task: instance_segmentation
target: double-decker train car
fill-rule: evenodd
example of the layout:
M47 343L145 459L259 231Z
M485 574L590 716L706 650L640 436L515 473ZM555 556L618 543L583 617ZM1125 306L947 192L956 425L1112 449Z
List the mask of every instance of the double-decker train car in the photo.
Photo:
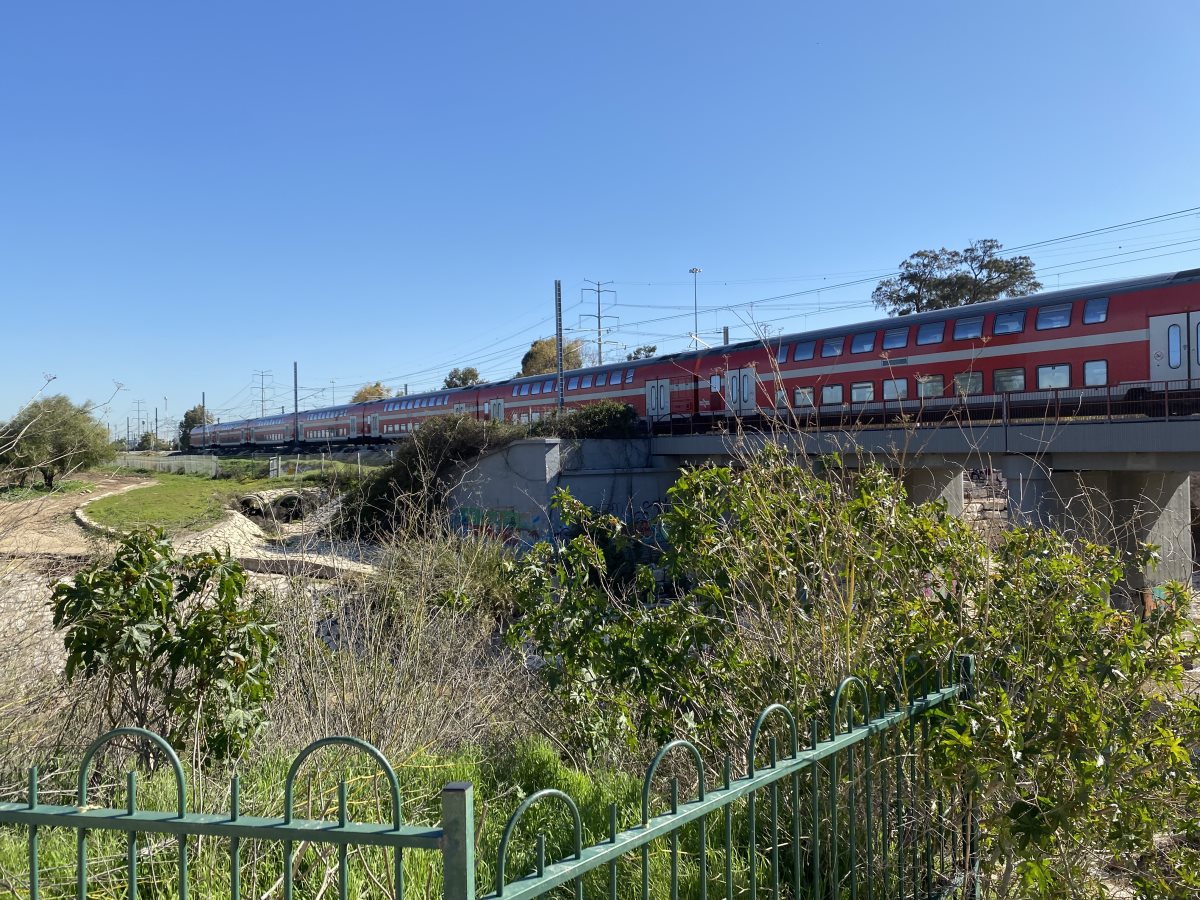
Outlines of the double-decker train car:
M898 416L936 419L950 414L977 417L1044 414L1052 402L1055 414L1200 412L1200 269L1045 293L565 372L562 397L568 409L607 399L629 404L648 430L708 427L734 417L749 421L785 416L811 421L879 421ZM431 417L458 412L481 420L532 423L556 410L559 386L555 375L538 375L299 413L299 442L295 416L283 415L208 426L193 430L192 445L197 449L289 445L377 444L405 438Z

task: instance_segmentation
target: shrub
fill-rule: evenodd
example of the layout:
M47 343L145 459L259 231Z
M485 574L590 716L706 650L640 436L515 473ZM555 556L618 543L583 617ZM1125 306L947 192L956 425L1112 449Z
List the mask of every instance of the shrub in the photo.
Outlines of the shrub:
M638 417L632 406L616 401L604 400L547 417L532 425L530 433L535 436L559 437L573 439L595 438L600 439L619 439L632 437L637 433Z
M571 745L595 755L683 734L700 737L714 753L736 746L755 710L782 699L808 719L824 710L828 688L849 672L862 674L877 692L905 683L961 651L975 654L978 691L944 719L932 774L950 790L973 794L980 821L985 893L994 896L1066 897L1096 894L1113 863L1144 896L1196 896L1200 826L1200 708L1183 666L1198 650L1187 616L1188 591L1168 585L1156 612L1144 621L1109 604L1112 591L1131 561L1106 548L1031 529L1011 529L994 550L940 504L912 505L897 478L873 466L854 473L834 464L820 475L773 444L736 468L710 466L686 472L668 494L663 586L645 565L629 573L615 567L613 550L637 540L625 524L560 494L558 509L577 534L561 546L539 545L515 568L518 615L511 638L541 656L543 677L565 704Z
M415 515L422 515L440 506L450 486L449 477L459 464L500 448L523 436L525 432L521 427L492 422L481 422L465 414L431 417L410 439L398 444L392 465L365 479L360 489L345 499L341 516L341 530L345 532L391 533L405 527L405 521Z
M67 680L100 681L107 728L130 724L159 732L178 749L197 743L220 758L237 754L261 724L263 707L270 696L277 637L256 596L246 596L246 574L234 558L216 551L179 556L160 531L141 531L125 536L110 563L89 567L53 590L53 626L64 629Z

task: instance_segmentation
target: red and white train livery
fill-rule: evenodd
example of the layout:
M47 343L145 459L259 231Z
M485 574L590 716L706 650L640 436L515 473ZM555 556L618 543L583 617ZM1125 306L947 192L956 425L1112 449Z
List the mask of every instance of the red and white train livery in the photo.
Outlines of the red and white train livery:
M807 419L876 420L893 415L941 415L1045 405L1047 396L1080 410L1122 404L1129 411L1151 411L1167 397L1191 396L1192 412L1200 408L1200 269L997 301L565 372L563 394L568 409L607 399L630 404L648 429L701 428L731 417L803 416ZM518 423L535 421L556 410L559 388L554 375L541 375L289 414L198 427L191 432L193 449L296 445L376 444L404 438L431 417L453 413Z

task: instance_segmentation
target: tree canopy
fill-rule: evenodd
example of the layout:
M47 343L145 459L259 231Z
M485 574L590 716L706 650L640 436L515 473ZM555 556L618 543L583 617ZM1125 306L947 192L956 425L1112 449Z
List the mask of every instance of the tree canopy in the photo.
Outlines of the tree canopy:
M557 370L557 348L555 338L541 338L533 341L530 348L522 358L521 370L517 373L517 377L540 374L553 373ZM563 345L563 369L573 369L582 367L581 342L576 340Z
M169 443L156 436L153 431L146 431L140 437L135 448L140 451L153 451L169 449Z
M42 476L46 489L53 489L55 479L61 474L93 466L110 458L113 452L107 429L93 418L88 403L77 405L64 395L54 395L31 403L0 430L0 465L22 481L31 472L36 471Z
M887 310L890 315L902 315L955 307L1003 298L1025 296L1043 287L1035 275L1033 260L1027 256L1004 257L999 255L1003 245L993 238L972 242L965 250L920 250L899 265L899 274L879 282L871 296L876 306Z
M179 444L182 450L190 448L191 442L191 433L192 429L202 424L210 424L214 423L214 418L202 405L198 404L185 412L179 424Z
M652 344L644 344L636 348L626 356L627 361L639 360L653 357L657 352L657 346Z
M392 391L379 381L370 384L366 384L359 388L351 398L350 403L357 403L384 399L392 396Z
M448 388L456 388L467 387L484 382L476 368L468 366L463 368L454 368L445 376L443 387Z

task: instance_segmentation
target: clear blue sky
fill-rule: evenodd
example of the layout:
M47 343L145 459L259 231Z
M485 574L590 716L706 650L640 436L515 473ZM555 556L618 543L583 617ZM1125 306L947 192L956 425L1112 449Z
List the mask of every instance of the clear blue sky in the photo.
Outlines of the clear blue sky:
M382 378L414 390L437 385L450 367L476 364L487 377L511 376L531 338L552 333L553 279L562 278L569 326L590 327L579 304L584 278L616 281L604 304L613 348L654 342L663 351L685 347L691 326L691 267L700 266L700 307L721 307L887 272L912 251L995 236L1009 247L1200 205L1200 6L1182 2L656 3L6 3L0 11L0 418L11 414L53 373L53 390L99 402L123 384L106 411L121 431L138 398L166 420L206 397L224 419L258 411L257 370L267 370L267 402L291 408L291 364L298 359L304 407L345 399L361 382ZM1059 245L1033 255L1048 287L1200 266L1200 217ZM723 325L746 338L755 322L789 330L872 316L869 284L700 315L710 343Z

